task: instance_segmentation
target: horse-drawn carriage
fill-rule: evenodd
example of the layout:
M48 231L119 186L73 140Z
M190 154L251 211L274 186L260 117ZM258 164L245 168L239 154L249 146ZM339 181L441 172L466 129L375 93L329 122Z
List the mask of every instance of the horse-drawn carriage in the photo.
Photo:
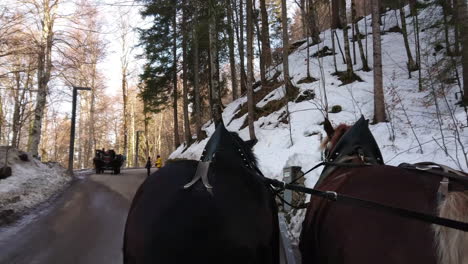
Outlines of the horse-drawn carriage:
M93 159L95 170L97 174L104 173L105 170L112 170L114 174L118 174L120 173L120 169L122 166L125 160L124 156L120 154L116 154L116 152L112 149L107 151L103 150L96 150L95 152L95 156Z

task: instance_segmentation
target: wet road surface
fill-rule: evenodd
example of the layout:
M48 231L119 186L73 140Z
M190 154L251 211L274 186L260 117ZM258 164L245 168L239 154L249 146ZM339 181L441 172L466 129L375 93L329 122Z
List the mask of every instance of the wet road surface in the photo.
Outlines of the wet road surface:
M122 256L121 252L124 226L128 210L134 193L146 176L146 170L140 169L138 170L123 170L121 175L102 174L98 175L83 176L75 182L59 196L48 206L42 210L38 210L23 218L17 225L0 229L0 264L52 264L56 263L71 264L122 263Z

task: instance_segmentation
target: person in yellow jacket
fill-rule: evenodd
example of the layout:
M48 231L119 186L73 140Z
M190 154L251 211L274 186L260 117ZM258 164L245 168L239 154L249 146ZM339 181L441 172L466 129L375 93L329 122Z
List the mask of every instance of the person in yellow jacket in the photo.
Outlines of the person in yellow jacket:
M162 167L162 160L160 156L161 155L157 155L156 164L156 166L158 169Z

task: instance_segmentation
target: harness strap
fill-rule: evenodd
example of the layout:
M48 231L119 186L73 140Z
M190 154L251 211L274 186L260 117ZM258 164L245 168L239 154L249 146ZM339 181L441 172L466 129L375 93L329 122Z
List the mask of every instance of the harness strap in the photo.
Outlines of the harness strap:
M468 175L462 173L445 166L440 165L433 163L419 163L413 164L403 163L399 165L398 166L398 167L410 170L425 171L431 174L434 174L442 177L447 178L465 186L466 189L468 189ZM444 168L444 167L450 169L443 172ZM435 169L437 168L433 166L438 166L441 170Z
M275 187L301 192L324 198L331 201L343 202L345 204L363 207L366 208L378 210L396 215L421 221L427 223L435 224L468 232L468 223L448 219L406 209L383 204L344 195L330 191L322 191L314 189L291 184L272 179L265 178L265 181Z

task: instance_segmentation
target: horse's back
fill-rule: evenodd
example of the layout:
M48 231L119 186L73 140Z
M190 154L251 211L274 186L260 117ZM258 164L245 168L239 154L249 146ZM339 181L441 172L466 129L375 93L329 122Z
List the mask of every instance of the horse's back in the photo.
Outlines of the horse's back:
M214 196L208 193L204 187L199 183L187 190L182 187L195 175L198 161L182 161L169 164L152 175L142 184L135 197L127 219L125 235L124 257L128 263L274 263L268 256L272 256L268 241L262 241L252 235L258 232L259 226L255 221L256 215L249 209L247 204L242 203L243 199L234 204L232 195L236 190L231 191L211 177L210 181L214 187ZM245 212L241 215L235 216L235 212ZM259 213L259 219L264 214Z
M346 205L336 202L332 203L319 198L312 198L303 227L303 231L301 235L301 247L304 263L358 263L362 264L371 263L435 263L436 259L433 240L433 233L429 224L383 212L378 210ZM316 189L335 191L341 194L347 195L384 204L430 214L436 214L436 195L440 177L389 166L374 166L350 169L338 169L335 175L323 181Z

